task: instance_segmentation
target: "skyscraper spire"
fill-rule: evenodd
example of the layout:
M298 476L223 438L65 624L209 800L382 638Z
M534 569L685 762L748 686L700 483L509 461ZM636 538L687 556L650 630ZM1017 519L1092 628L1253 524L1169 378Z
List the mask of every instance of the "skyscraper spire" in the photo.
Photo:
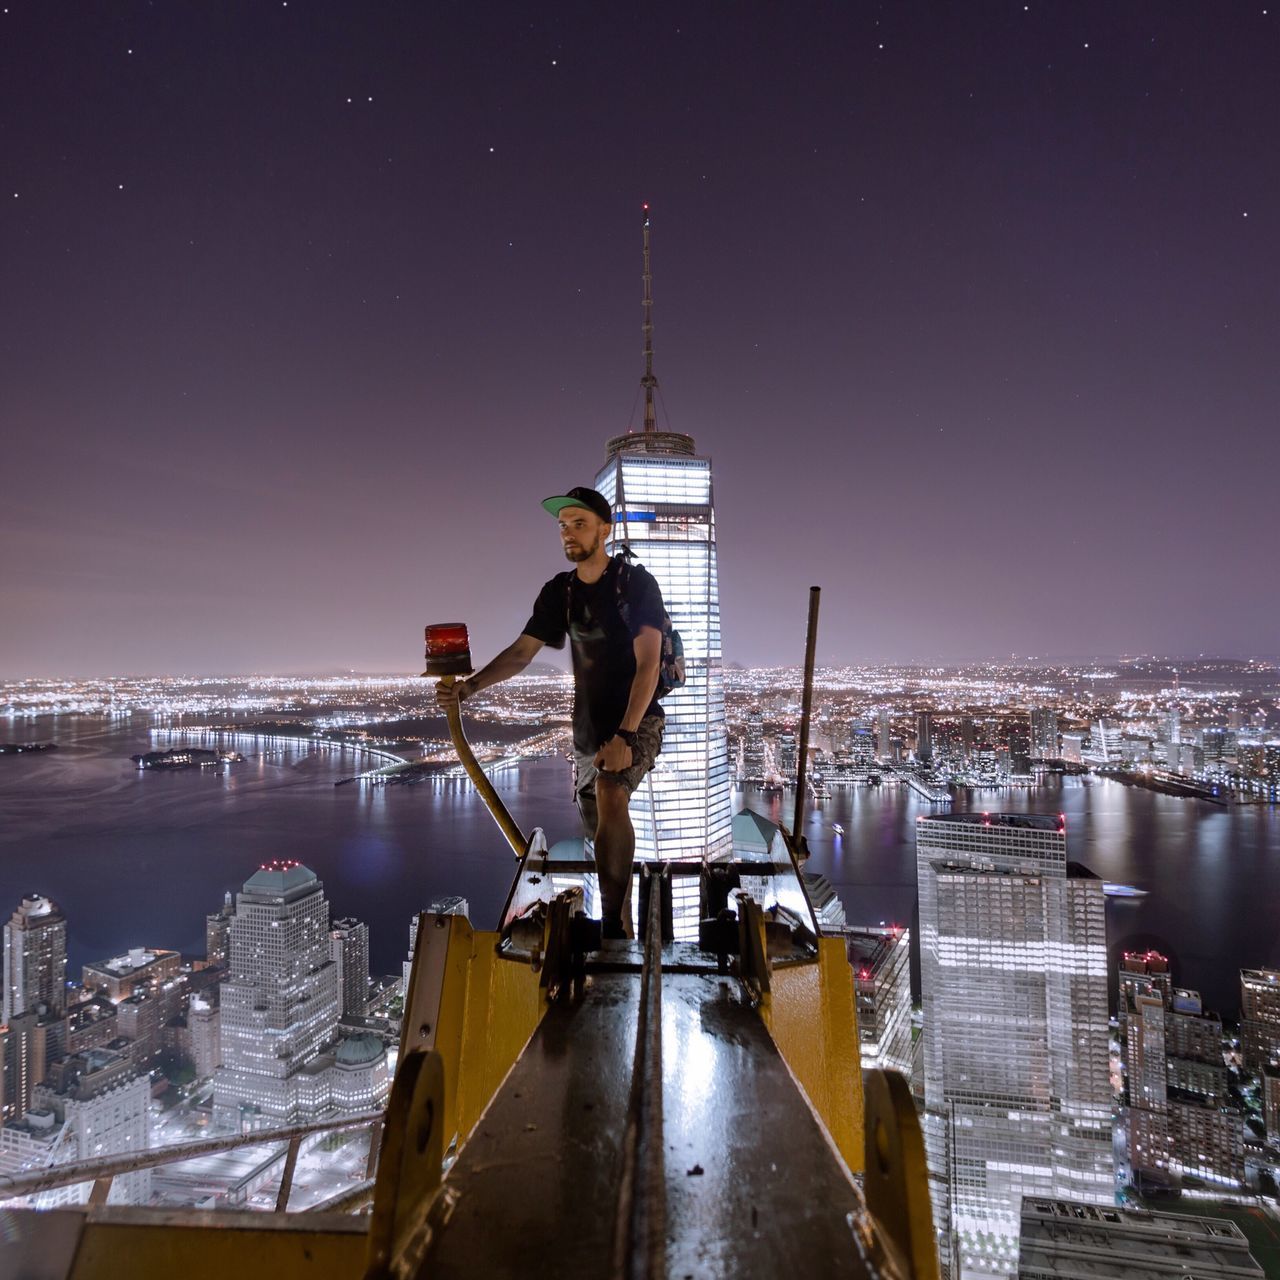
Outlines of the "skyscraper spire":
M643 322L645 370L642 380L645 396L644 432L648 434L656 431L656 422L654 396L657 380L653 372L652 323L652 279L650 267L649 206L647 202L642 205L643 215Z

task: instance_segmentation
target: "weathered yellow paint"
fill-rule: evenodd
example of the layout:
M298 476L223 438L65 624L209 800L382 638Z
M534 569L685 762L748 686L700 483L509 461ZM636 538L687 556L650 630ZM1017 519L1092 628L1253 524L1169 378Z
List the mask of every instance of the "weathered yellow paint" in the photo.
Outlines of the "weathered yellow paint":
M866 1164L864 1186L869 1212L900 1253L913 1280L938 1280L939 1264L929 1190L926 1155L920 1124L907 1080L897 1072L879 1069L865 1073Z
M530 1039L547 1009L545 990L539 986L539 973L527 962L502 959L496 951L501 935L497 932L475 933L458 1092L458 1129L460 1147Z
M68 1280L120 1280L121 1275L136 1280L227 1280L228 1276L270 1276L274 1280L317 1280L322 1277L355 1277L364 1273L366 1238L363 1220L351 1220L335 1231L322 1225L306 1229L297 1215L291 1215L284 1229L268 1215L256 1213L185 1213L156 1221L87 1221L83 1226L74 1259L67 1273Z
M496 954L500 933L474 930L464 916L445 917L448 937L440 1006L433 1044L443 1061L445 1134L456 1134L460 1148L485 1107L536 1029L547 1005L539 983L539 974L526 962L502 959Z
M863 1099L853 974L841 938L819 938L816 962L771 969L770 990L761 1000L761 1017L786 1062L852 1173L864 1168Z

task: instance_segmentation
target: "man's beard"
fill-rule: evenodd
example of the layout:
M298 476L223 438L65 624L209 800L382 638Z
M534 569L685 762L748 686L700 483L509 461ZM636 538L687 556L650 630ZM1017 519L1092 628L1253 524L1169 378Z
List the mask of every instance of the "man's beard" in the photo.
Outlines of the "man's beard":
M567 545L563 548L567 559L576 563L584 561L592 556L600 545L600 540L598 536L593 545L589 548L580 544L572 547Z

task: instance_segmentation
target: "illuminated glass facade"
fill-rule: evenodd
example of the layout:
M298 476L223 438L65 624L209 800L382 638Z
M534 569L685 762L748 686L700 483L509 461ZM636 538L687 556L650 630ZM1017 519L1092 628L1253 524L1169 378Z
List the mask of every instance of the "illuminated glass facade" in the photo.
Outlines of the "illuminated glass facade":
M1103 882L1067 860L1065 826L1057 817L995 814L947 814L918 820L917 863L921 937L926 1150L941 1262L950 1278L1016 1275L1022 1196L1044 1196L1106 1204L1115 1202Z
M310 1118L329 1103L314 1097L316 1082L308 1067L336 1036L341 1006L337 968L330 957L329 908L320 882L307 867L292 861L263 867L245 883L230 923L229 972L220 989L222 1065L215 1074L214 1117L218 1125L235 1130L266 1124L289 1124Z
M632 798L631 810L637 838L638 859L686 860L730 855L732 848L731 781L723 684L715 525L710 458L696 456L691 437L669 432L643 432L618 437L609 443L609 458L596 477L596 487L614 508L614 530L609 549L612 554L629 545L636 559L655 576L684 647L687 683L662 701L667 720L662 752L654 769ZM678 935L696 933L696 882L692 904L676 902Z

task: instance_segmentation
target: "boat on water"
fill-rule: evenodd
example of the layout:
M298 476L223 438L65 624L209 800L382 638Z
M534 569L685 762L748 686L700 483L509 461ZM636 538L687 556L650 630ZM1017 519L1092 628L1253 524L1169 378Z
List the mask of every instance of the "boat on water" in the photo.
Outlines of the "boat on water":
M1104 882L1103 890L1106 897L1123 898L1143 898L1148 896L1148 891L1140 889L1130 885L1113 882Z
M842 824L838 823L833 823L832 828L835 834L843 836L844 832L844 828Z

